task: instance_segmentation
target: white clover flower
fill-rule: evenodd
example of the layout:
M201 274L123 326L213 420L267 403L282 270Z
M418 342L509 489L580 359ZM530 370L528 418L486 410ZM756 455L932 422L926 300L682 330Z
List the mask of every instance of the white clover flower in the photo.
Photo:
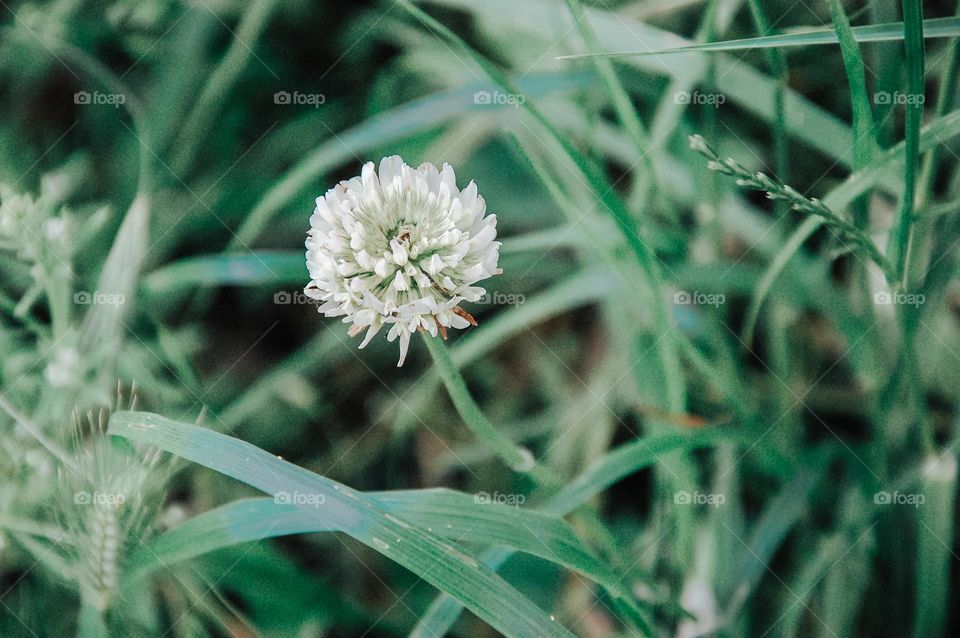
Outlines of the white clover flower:
M458 305L463 301L477 301L487 292L474 284L500 272L498 264L500 242L496 241L496 215L485 215L485 203L472 180L462 191L457 188L453 167L446 164L440 169L426 162L414 170L398 156L382 158L377 171L372 161L364 164L360 176L341 182L317 200L306 242L306 260L311 280L304 290L305 295L323 302L317 310L328 317L343 316L343 322L352 324L349 333L352 337L367 329L360 348L365 347L384 325L389 325L387 340L401 339L398 367L403 364L413 331L425 331L446 338L446 328L464 328L477 322Z

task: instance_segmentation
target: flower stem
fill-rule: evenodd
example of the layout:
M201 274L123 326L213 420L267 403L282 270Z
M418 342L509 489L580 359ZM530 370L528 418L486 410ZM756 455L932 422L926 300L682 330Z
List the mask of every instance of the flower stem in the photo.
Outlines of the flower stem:
M439 374L459 415L477 438L515 471L528 474L539 484L547 486L561 484L559 478L548 468L536 462L529 451L513 442L500 432L487 418L472 397L458 368L451 359L449 352L442 340L423 333L424 339Z

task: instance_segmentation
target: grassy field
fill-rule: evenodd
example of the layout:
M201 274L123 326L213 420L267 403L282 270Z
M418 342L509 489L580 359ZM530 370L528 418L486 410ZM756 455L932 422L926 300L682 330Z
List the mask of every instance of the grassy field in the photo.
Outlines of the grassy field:
M0 5L0 636L171 637L584 636L930 637L958 635L957 474L960 367L960 15L957 2L901 0L371 0L355 3L264 0L37 0Z

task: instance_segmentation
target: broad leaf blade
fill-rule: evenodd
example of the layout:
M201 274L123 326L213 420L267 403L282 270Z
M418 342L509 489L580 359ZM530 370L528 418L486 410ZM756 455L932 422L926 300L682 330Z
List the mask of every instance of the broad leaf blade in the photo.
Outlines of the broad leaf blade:
M195 426L180 423L154 414L138 412L117 412L111 418L109 433L152 445L215 470L275 496L283 492L308 494L323 500L322 507L301 509L312 512L318 522L340 530L408 569L439 589L451 595L497 630L512 636L535 638L546 636L571 637L571 633L554 621L518 591L477 560L439 537L390 514L374 500L348 487L282 460L246 442Z

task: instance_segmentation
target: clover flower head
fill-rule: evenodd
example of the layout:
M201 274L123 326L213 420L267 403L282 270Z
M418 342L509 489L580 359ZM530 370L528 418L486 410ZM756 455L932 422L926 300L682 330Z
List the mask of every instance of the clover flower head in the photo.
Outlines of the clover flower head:
M364 164L360 176L339 183L317 199L306 241L306 260L311 279L303 293L321 302L317 310L328 317L343 316L343 322L352 324L349 332L352 337L366 329L366 335L359 347L363 349L384 326L389 326L387 340L400 340L399 367L404 362L412 333L418 330L445 337L447 328L464 328L477 322L458 304L480 300L486 291L474 284L501 272L498 265L500 243L496 239L496 215L486 215L485 203L472 180L462 191L457 188L454 170L448 163L439 168L427 162L414 169L397 156L383 157L377 169L372 161Z

